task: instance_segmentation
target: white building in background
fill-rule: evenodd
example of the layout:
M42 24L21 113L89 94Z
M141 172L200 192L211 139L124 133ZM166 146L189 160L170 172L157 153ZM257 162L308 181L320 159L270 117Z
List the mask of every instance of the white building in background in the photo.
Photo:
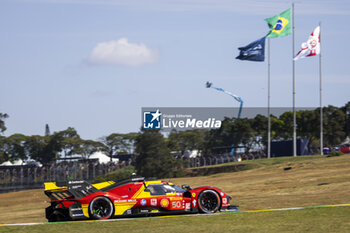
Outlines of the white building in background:
M100 151L96 151L98 152L95 152L89 156L89 159L98 159L99 163L102 164L106 164L110 162L111 161L109 156L106 155ZM117 163L119 162L119 159L115 158L112 158L112 162Z

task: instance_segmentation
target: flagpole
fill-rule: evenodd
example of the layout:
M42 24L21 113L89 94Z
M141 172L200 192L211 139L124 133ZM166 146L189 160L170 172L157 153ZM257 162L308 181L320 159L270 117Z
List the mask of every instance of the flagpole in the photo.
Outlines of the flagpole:
M296 120L295 97L296 92L295 89L295 61L296 60L292 59L293 63L293 156L297 156L296 130ZM293 48L292 58L294 58L295 50L295 32L294 13L294 3L292 3L292 50Z
M268 38L268 136L267 153L267 157L270 158L271 156L271 129L270 106L270 50L270 38Z
M319 59L319 76L320 94L320 152L322 156L323 154L323 117L322 100L322 75L321 56L322 52L321 47L321 41L319 41L320 50ZM321 22L319 22L320 32L321 33L321 26ZM321 34L319 35L321 39Z

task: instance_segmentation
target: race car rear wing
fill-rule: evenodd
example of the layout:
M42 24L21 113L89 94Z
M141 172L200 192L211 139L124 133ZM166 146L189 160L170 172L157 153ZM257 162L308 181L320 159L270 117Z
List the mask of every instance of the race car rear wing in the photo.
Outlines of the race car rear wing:
M79 199L84 197L90 194L100 191L100 190L96 188L92 185L85 181L67 181L65 185L59 186L57 186L55 182L44 183L45 185L45 194L53 201L57 201L69 198Z

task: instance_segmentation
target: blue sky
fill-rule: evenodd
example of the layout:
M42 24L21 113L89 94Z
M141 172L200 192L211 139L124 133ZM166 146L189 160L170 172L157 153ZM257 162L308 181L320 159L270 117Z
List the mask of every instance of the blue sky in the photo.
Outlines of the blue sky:
M8 129L4 134L22 133L28 135L44 133L46 122L52 131L59 131L73 126L84 139L96 139L114 132L124 133L139 130L141 122L141 107L239 107L232 98L205 87L205 82L209 81L241 97L247 107L267 107L267 63L234 60L238 53L238 48L264 36L269 30L264 20L291 7L291 1L187 0L131 0L127 1L111 0L1 0L0 5L0 27L2 32L0 39L0 111L11 116L5 121ZM342 106L350 100L349 45L350 26L348 22L350 14L350 2L345 0L305 1L295 2L295 53L299 50L301 43L305 41L318 23L322 22L321 34L323 73L323 105ZM276 107L292 107L292 36L282 38L271 39L271 106ZM318 57L311 57L296 61L296 107L319 107Z

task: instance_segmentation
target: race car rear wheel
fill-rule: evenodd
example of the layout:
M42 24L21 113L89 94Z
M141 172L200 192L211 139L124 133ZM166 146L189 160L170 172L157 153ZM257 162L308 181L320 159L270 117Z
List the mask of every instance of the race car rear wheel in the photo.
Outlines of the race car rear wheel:
M113 216L114 212L114 207L112 202L108 198L101 196L95 198L90 202L89 209L89 213L91 218L100 220L107 219Z
M221 200L218 193L212 190L205 190L201 192L198 197L198 204L199 210L203 213L214 213L219 210L219 209L221 205Z

